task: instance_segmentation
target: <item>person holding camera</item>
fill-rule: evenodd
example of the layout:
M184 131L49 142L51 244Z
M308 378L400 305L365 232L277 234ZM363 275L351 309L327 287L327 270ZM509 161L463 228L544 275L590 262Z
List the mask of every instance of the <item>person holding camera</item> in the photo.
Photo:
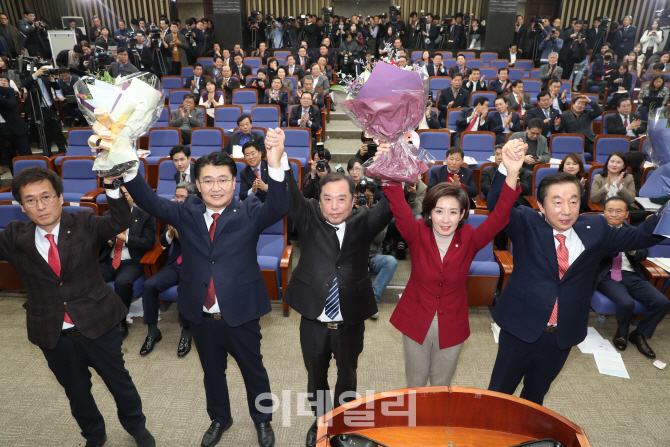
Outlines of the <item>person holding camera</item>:
M190 18L186 20L186 28L183 33L184 36L188 44L187 57L188 57L189 65L193 65L196 61L198 57L202 56L205 47L206 41L204 33L196 26L197 22L195 18Z
M252 48L257 48L259 43L265 40L266 36L267 26L263 18L263 14L259 11L252 11L252 13L248 20L249 20L248 28L250 35L250 44Z
M177 22L175 21L170 23L170 31L160 38L161 47L168 51L170 55L168 59L170 62L170 75L181 76L181 68L189 65L188 58L188 43L186 37L180 33Z
M592 65L589 77L586 79L584 87L584 92L589 93L591 87L595 86L599 87L597 92L600 98L608 84L609 79L616 74L617 69L617 65L614 59L614 52L611 50L607 50L602 61L598 60Z
M430 49L436 48L436 41L439 36L440 30L439 25L433 25L432 20L432 14L426 14L425 25L425 29L421 31L421 33L426 44L425 48Z
M41 120L44 130L46 147L43 147L42 142L39 143L44 156L52 156L51 150L52 142L56 143L59 153L65 153L67 145L62 133L61 125L61 121L56 111L55 102L51 92L51 88L58 89L58 85L48 73L49 68L44 66L35 71L32 76L27 76L22 79L21 86L29 90L29 94L26 98L25 103L26 116L31 127L31 131L37 131L38 126L35 121Z
M357 57L358 57L361 50L361 47L355 39L353 34L349 31L345 33L344 38L339 47L341 71L346 75L356 76L354 62Z
M313 160L309 161L310 172L309 173L304 180L302 189L303 195L306 199L318 199L319 197L318 193L320 180L329 173L332 172L330 164L331 160L331 155L330 151L322 146L317 146L317 149L313 155Z
M146 35L143 31L139 30L135 33L135 42L134 44L130 41L129 55L131 63L141 71L153 72L152 68L154 57L150 39L146 39Z
M128 48L128 44L129 38L128 36L130 32L126 29L124 20L118 20L117 24L118 28L114 33L114 38L118 43L118 47Z
M246 164L246 166L240 173L240 183L239 200L245 200L249 197L256 196L263 204L267 198L268 184L268 164L267 160L263 160L264 152L264 146L254 142L249 141L242 146L242 150Z
M30 9L24 9L23 14L24 18L18 21L17 25L20 32L19 37L18 45L25 48L29 56L46 55L48 51L44 39L46 36L41 22L35 22L35 12Z
M540 69L544 65L549 64L549 55L556 52L556 60L562 48L564 43L562 39L560 39L560 30L556 29L552 33L548 34L540 43L538 49L542 52L540 58ZM560 79L560 74L558 78ZM556 61L553 62L556 64ZM543 88L546 89L546 86ZM562 74L562 68L561 71Z

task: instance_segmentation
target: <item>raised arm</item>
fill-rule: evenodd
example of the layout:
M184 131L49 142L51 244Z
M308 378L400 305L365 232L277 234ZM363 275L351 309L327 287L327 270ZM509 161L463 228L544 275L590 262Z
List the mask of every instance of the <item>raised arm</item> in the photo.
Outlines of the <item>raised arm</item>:
M156 194L141 175L125 173L124 176L124 185L139 207L152 216L157 218L164 222L172 225L176 227L179 223L180 217L180 203L171 201ZM187 200L192 199L189 196Z
M416 221L409 205L406 201L404 195L403 187L401 183L391 182L383 186L383 190L386 197L390 203L390 209L396 220L397 228L401 235L408 243L412 243L419 233L419 229L418 225L422 225L422 223Z

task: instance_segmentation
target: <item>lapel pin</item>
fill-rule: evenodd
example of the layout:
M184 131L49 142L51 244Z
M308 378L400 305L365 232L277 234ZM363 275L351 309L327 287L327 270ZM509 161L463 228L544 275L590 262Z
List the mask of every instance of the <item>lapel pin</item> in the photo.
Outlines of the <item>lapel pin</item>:
M237 210L236 209L232 212L236 212Z
M70 231L68 229L67 233L70 234Z
M135 222L139 221L137 220L136 218Z
M589 229L592 227L588 226L585 228Z
M458 248L459 245L458 244L454 245Z

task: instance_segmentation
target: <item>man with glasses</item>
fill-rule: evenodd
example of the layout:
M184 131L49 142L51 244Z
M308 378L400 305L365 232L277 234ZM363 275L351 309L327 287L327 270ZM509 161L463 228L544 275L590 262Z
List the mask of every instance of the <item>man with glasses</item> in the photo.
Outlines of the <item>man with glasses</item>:
M142 295L143 315L143 322L148 328L147 336L140 350L140 355L144 356L153 351L155 344L162 340L162 335L157 326L159 309L159 294L179 284L182 267L182 252L179 233L172 225L168 225L166 230L160 235L160 245L169 251L168 258L165 266L144 282ZM192 338L188 321L180 317L180 323L182 330L177 352L178 357L182 357L190 352ZM195 184L188 181L177 183L173 202L184 202L187 196L197 194L197 188Z
M16 58L19 54L23 54L25 51L23 46L19 45L20 36L18 28L15 27L9 24L9 20L7 14L3 13L0 13L0 37L4 37L5 41L6 41L9 48L8 49L11 54L12 58Z
M239 129L239 132L235 132L230 136L226 145L223 149L224 152L231 156L233 156L235 146L239 146L240 152L246 143L251 143L261 152L265 150L265 145L263 136L254 132L251 132L252 126L252 120L250 116L246 115L241 115L237 120L237 125Z
M255 424L259 445L269 447L274 445L274 433L271 425L272 403L269 379L262 361L260 318L271 311L269 298L258 262L256 250L258 238L263 231L283 218L288 212L288 193L285 172L288 166L282 166L284 134L280 129L270 129L267 134L268 196L264 204L251 198L241 202L235 199L237 165L224 151L217 151L200 157L195 164L195 182L202 198L189 195L183 203L175 202L159 197L134 169L124 175L124 183L139 205L153 216L174 227L180 236L183 260L179 286L178 308L183 317L188 320L203 369L207 409L211 423L202 440L201 447L212 447L220 441L222 435L233 423L226 377L227 359L229 352L236 361L244 380L250 415ZM250 445L249 440L237 442L242 445Z
M63 210L63 180L52 171L39 167L23 169L12 181L12 194L31 221L11 221L0 235L0 258L9 261L23 281L27 294L25 307L28 339L42 350L49 367L64 390L70 404L70 409L79 426L88 447L101 447L106 442L105 423L91 393L91 367L101 377L116 402L119 419L124 429L133 436L139 447L155 446L154 437L146 430L140 397L124 364L118 323L127 313L127 309L114 290L107 286L98 269L98 252L100 241L113 238L131 225L133 218L126 199L120 195L119 186L108 178L103 179L111 212L103 217L96 217L89 209L71 213ZM36 405L47 404L44 400Z
M544 122L541 118L534 118L529 121L528 127L526 132L518 132L511 135L510 140L522 139L525 144L527 144L527 149L522 169L533 171L536 164L543 163L549 163L551 157L548 148L547 139L542 134Z
M267 197L268 183L268 162L262 159L264 153L259 149L257 145L251 142L248 142L241 148L247 165L240 173L240 200L244 200L251 196L256 196L263 204Z

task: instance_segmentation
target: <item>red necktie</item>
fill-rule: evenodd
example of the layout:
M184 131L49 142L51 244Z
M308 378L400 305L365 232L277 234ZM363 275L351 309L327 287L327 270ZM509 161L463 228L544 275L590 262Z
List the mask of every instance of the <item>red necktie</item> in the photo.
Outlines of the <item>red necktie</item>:
M45 237L49 240L50 246L48 253L48 264L52 269L57 276L60 277L61 269L61 265L58 251L57 246L55 242L53 234L47 234ZM69 324L74 324L66 312L64 316L64 321Z
M474 118L471 122L469 126L467 127L466 131L470 131L474 126L477 122L479 118L480 117L476 114Z
M182 182L186 181L185 178L186 174L184 173L182 173Z
M214 285L213 280L211 276L205 299L204 306L209 310L216 302ZM209 233L212 243L214 238L216 227L216 222L220 215L219 213L212 214L213 221L209 229Z
M622 254L620 251L618 254L613 260L611 271L611 278L616 281L621 281L622 279Z
M627 115L624 119L624 128L627 128L628 126L628 124Z
M260 179L259 173L259 169L257 168L254 169L254 173L258 179L259 177Z
M177 265L181 265L182 261L182 255L180 255L177 259Z
M294 66L291 66L290 69L290 75L293 75Z
M121 257L122 253L123 241L117 239L114 246L114 251L112 265L114 269L118 269L121 263Z
M565 244L566 236L558 233L555 237L559 242L559 246L556 251L558 263L559 273L559 277L561 280L570 265L569 262L569 253L567 248ZM549 325L557 325L557 311L558 303L557 298L549 321Z

